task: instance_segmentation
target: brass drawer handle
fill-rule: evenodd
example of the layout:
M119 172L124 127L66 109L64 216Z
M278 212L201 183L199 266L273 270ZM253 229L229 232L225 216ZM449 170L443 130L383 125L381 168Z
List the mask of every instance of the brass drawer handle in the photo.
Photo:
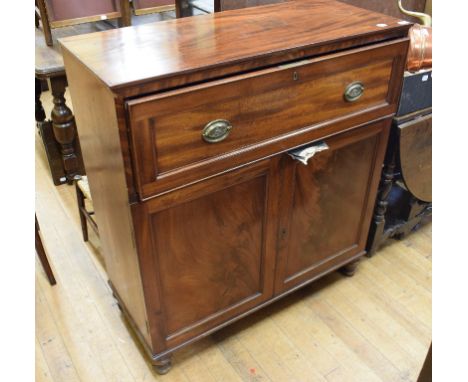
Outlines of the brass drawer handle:
M356 82L353 82L347 86L344 93L344 97L347 102L354 102L356 101L363 95L364 91L364 87L363 83L359 81L354 81Z
M222 141L228 136L232 127L231 123L227 120L221 119L217 119L219 120L214 120L208 123L204 128L202 132L202 139L209 143L214 143Z
M305 146L289 151L288 154L289 156L307 166L309 159L313 157L316 153L327 150L330 148L324 141L320 141L310 146L304 147Z

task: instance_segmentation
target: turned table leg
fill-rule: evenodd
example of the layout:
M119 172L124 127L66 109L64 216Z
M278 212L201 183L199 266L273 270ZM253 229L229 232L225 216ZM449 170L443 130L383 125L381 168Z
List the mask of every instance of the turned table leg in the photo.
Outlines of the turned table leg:
M161 375L168 373L172 366L172 356L173 355L169 354L160 359L156 360L158 361L153 361L153 367L156 372Z
M354 275L357 268L358 262L359 264L359 259L357 259L352 262L347 264L344 266L340 268L340 272L344 275L350 277L351 277Z
M176 18L180 18L189 17L194 15L194 10L193 5L192 5L190 0L176 0L175 4L176 10Z
M38 78L35 78L35 119L37 124L43 123L46 119L46 115L40 99L42 93L41 82Z
M118 23L119 27L126 27L131 25L131 13L130 2L127 0L120 0L120 8L122 17L118 20Z
M42 27L46 43L49 47L53 45L53 41L50 24L46 6L44 0L40 0L36 2L36 4L39 9L40 15L40 20L42 23ZM38 21L39 21L36 17L36 27L38 27Z
M385 220L385 215L387 210L388 202L387 200L392 189L395 172L396 151L389 141L389 147L383 169L373 217L370 228L367 244L367 256L370 257L376 252L382 241L382 237L384 236Z
M66 104L64 95L67 82L65 77L55 77L50 79L50 86L53 97L54 106L51 115L53 130L55 138L59 145L62 157L62 160L66 178L68 184L72 184L74 179L77 177L79 170L79 162L75 150L75 144L76 130L75 119L70 109Z

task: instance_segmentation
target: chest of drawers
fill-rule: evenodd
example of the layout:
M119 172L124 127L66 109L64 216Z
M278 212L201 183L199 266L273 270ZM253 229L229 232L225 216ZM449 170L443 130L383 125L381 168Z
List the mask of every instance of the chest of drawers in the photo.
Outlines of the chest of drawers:
M390 124L397 105L408 44L407 33L409 26L393 18L329 0L304 0L77 36L61 40L63 54L83 153L111 286L124 312L160 373L169 370L171 353L338 268L352 273L354 262L363 255Z

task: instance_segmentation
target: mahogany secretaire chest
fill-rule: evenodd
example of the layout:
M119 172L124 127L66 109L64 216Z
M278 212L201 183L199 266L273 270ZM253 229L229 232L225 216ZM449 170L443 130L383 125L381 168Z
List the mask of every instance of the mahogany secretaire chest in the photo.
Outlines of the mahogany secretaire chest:
M397 108L408 44L407 33L410 25L397 19L330 0L303 0L120 29L62 39L61 44L84 158L110 282L124 312L160 373L169 370L171 353L335 269L342 268L351 274L355 260L363 256L391 120Z

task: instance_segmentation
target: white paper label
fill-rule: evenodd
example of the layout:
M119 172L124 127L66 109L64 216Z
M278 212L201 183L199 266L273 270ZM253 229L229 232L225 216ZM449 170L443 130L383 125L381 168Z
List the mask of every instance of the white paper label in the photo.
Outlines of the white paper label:
M427 81L429 76L428 75L428 74L424 75L422 77L422 82L423 82Z

